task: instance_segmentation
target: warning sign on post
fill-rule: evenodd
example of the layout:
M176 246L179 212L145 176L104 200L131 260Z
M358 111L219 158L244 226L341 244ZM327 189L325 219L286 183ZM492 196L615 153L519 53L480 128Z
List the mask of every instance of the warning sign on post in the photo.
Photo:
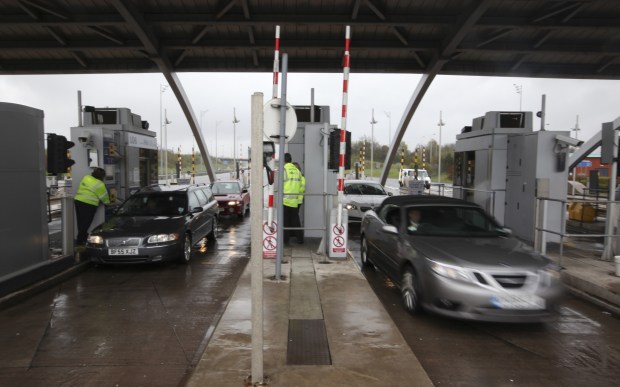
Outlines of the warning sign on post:
M337 209L333 209L330 218L329 254L330 258L346 258L348 228L348 214L346 210L342 210L342 224L337 224Z
M271 259L276 257L277 237L277 224L274 220L270 226L266 220L263 224L263 258L267 258Z

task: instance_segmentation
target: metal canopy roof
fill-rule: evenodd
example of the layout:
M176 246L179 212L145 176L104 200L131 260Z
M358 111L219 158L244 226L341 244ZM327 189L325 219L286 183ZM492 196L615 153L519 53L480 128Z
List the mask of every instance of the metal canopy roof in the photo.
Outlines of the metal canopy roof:
M342 72L345 25L351 25L351 73L416 73L575 78L620 79L620 0L335 0L143 0L0 0L0 74L120 73L135 72L271 72L273 67L274 33L276 24L281 26L281 51L289 54L289 72Z

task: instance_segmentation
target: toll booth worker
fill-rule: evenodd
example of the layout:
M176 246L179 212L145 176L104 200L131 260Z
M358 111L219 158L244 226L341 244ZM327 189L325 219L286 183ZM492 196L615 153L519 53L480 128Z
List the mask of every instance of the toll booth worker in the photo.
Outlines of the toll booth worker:
M300 228L301 226L301 217L300 215L301 211L301 207L303 204L304 200L304 196L306 183L305 178L301 170L300 164L296 162L292 163L295 165L300 172L300 189L299 191L300 195L298 195L298 200L297 215L300 220ZM298 241L303 239L303 230L299 230L298 234L297 235Z
M110 205L110 201L107 190L103 181L106 175L105 170L101 168L95 168L91 174L84 176L80 183L74 199L78 230L76 245L84 245L86 242L88 231L96 213L99 204Z
M300 207L303 203L304 200L305 186L306 183L305 178L301 170L299 163L295 162L293 162L293 166L294 164L300 172L300 189L299 193L303 195L298 195L298 209L300 209Z
M290 153L285 153L285 161L283 179L283 217L284 227L301 227L298 210L298 198L301 188L301 174L299 170L292 162L292 158ZM291 235L295 235L299 244L303 243L303 235L302 230L284 230L284 243L288 244Z

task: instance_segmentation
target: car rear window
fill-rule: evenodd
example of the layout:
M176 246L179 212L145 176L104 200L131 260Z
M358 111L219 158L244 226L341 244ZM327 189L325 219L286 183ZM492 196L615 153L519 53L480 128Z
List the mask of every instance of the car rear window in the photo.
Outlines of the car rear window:
M217 182L212 185L212 190L214 194L214 195L229 194L240 194L241 192L239 184L235 182Z

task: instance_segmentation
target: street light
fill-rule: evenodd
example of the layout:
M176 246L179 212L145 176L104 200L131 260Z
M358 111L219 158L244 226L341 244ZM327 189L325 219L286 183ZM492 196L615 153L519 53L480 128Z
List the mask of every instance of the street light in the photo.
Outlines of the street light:
M513 84L515 88L517 94L519 94L519 111L522 111L522 93L523 89L522 85Z
M574 128L572 129L575 133L575 139L578 139L578 133L581 129L579 127L579 115L577 115L576 118L576 123ZM575 166L573 169L573 178L572 193L574 196L575 192L575 186L574 182L576 181L576 177L578 168L578 166Z
M206 110L200 110L200 124L201 130L204 130L203 125L203 119L204 115L208 112L208 109L204 109Z
M160 84L160 171L163 172L163 134L162 130L163 124L163 118L162 113L163 115L162 106L162 97L165 90L170 86L166 85Z
M441 136L442 128L445 124L442 120L442 111L440 111L440 119L438 124L439 128L439 141L438 162L438 183L441 183Z
M391 143L391 112L388 112L384 111L384 113L388 118L388 123L389 121L388 128L388 145L392 144Z
M241 121L236 118L236 111L234 107L233 112L233 117L234 115L233 124L233 141L234 145L233 146L233 166L235 175L237 179L239 178L238 173L236 158L236 124L240 122Z
M164 134L164 148L165 146L164 155L164 163L165 179L166 185L169 185L168 177L167 164L167 125L173 123L167 119L167 112L168 111L164 110Z
M218 128L221 123L221 121L216 121L215 136L215 157L216 169L217 171L218 155L218 147L217 138Z
M374 177L373 169L374 167L374 125L378 123L379 122L375 120L374 115L374 107L372 110L372 118L370 122L371 124L371 177Z
M206 110L200 110L200 130L202 131L204 130L203 123L203 119L204 115L208 112L208 109L204 109Z

